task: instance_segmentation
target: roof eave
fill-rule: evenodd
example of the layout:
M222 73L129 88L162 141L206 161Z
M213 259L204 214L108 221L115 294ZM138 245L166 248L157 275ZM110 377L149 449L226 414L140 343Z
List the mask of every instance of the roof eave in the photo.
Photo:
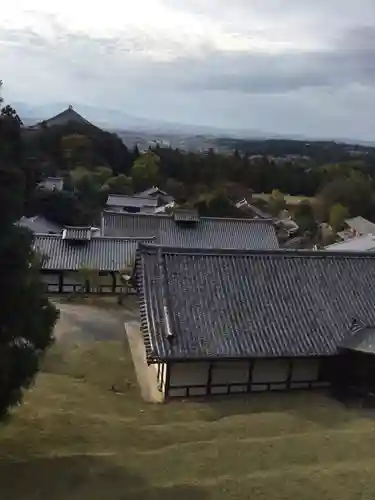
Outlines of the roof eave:
M158 355L154 352L153 352L146 356L147 364L163 363L200 362L207 362L236 361L256 360L290 359L296 358L300 359L323 358L330 358L337 355L339 351L328 354L327 353L305 354L286 354L282 355L260 354L252 354L246 353L239 356L231 356L227 355L223 356L217 355L218 356L196 355L183 357L179 356Z

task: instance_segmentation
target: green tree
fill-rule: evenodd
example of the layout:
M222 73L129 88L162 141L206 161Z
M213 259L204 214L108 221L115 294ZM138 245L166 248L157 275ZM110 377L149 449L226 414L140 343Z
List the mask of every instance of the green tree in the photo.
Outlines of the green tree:
M128 195L132 194L133 190L133 186L132 179L121 173L120 175L112 177L106 180L101 189L107 193Z
M61 143L62 155L65 160L70 167L80 165L87 167L91 167L92 165L94 155L92 142L90 138L84 135L75 133L61 137Z
M153 152L149 150L134 161L133 166L131 171L131 175L133 182L135 190L142 190L154 185L158 184L159 174L160 157Z
M294 217L300 229L300 231L304 232L308 231L310 232L314 232L317 226L313 207L308 200L302 200L297 206L294 212Z
M329 217L329 223L332 228L332 229L335 234L340 230L342 229L344 225L345 219L347 219L349 215L348 209L344 206L338 203L331 207Z
M286 204L284 196L279 190L275 189L272 192L271 196L269 198L269 209L272 214L272 215L277 216L286 206Z
M109 179L113 176L113 173L111 168L103 166L99 166L101 167L96 167L93 174L96 182L101 186Z
M365 217L371 215L374 209L374 205L373 190L371 180L358 172L352 172L349 178L339 178L326 184L319 194L319 198L322 208L325 213L325 220L329 219L329 213L332 206L336 204L340 204L347 208L352 217L360 215Z
M24 177L21 170L8 162L9 158L1 152L7 149L4 143L7 139L0 135L0 228L1 232L0 245L0 286L4 293L0 305L0 414L5 415L11 406L21 403L23 390L30 386L37 372L42 355L53 340L53 329L57 316L57 311L44 294L37 261L32 248L32 237L31 233L15 224L22 214L24 187ZM0 121L4 122L13 118L6 116L1 116Z

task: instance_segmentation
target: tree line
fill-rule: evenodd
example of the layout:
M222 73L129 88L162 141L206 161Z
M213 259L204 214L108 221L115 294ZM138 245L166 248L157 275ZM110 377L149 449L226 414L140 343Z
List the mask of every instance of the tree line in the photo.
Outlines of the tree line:
M22 215L26 198L36 186L28 175L28 163L23 150L20 129L21 121L13 109L4 105L0 94L0 229L1 233L0 244L0 287L2 291L2 299L0 303L0 417L4 417L8 414L9 408L21 402L23 390L31 385L37 372L45 350L53 341L53 327L57 318L57 310L44 295L39 272L39 262L33 251L31 234L18 226L17 222Z

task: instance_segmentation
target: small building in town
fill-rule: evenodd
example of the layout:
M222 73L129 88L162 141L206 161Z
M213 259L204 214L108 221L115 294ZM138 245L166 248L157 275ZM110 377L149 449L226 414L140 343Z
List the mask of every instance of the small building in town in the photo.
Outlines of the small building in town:
M47 177L37 185L39 189L44 189L50 191L62 191L64 188L64 179L61 177Z
M81 292L103 294L120 294L124 288L123 275L129 274L133 266L137 247L140 242L153 242L152 238L147 239L131 238L106 237L96 236L96 229L89 227L66 227L60 235L37 234L34 238L34 247L41 259L41 271L42 279L46 287L46 291L51 294L56 293L60 294Z
M50 221L41 215L37 215L30 217L23 217L18 221L19 226L29 229L32 233L37 234L60 234L62 231L62 227L57 224Z
M255 219L200 217L196 210L185 210L180 209L171 214L160 214L154 215L117 213L104 211L102 215L102 234L106 236L114 236L147 238L151 237L155 238L156 243L186 248L227 248L250 249L274 249L279 247L274 225L271 220Z
M330 386L339 394L355 390L370 394L375 393L375 333L375 260L371 255L362 253L292 250L227 250L167 247L151 244L141 244L138 249L135 269L133 277L140 295L141 326L148 365L156 370L160 389L166 397L182 397L320 388Z
M375 252L375 236L371 234L365 234L367 235L357 236L341 241L332 244L325 247L325 250L332 251L353 251L358 252L362 251L367 252Z
M235 204L236 208L243 209L241 210L246 211L256 218L266 219L270 219L274 222L275 226L280 228L284 230L288 236L295 235L299 229L298 225L289 214L287 210L282 210L278 217L275 217L254 205L249 202L246 198L244 198Z
M121 195L112 194L108 196L107 203L107 210L123 213L123 212L130 213L154 213L158 205L158 199L153 197L148 197Z
M174 198L166 192L162 190L158 187L154 186L150 188L136 194L135 196L144 198L145 197L155 198L158 199L160 204L163 205L168 204L174 201Z
M372 222L360 216L348 219L345 222L346 226L345 230L338 233L339 236L344 240L346 240L355 237L369 235L375 236L375 223Z

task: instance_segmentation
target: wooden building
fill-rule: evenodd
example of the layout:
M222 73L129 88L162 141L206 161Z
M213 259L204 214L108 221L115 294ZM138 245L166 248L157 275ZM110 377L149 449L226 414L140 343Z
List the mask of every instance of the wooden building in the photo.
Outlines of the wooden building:
M145 197L137 196L120 195L114 194L110 194L108 197L106 206L108 210L115 212L138 213L154 213L158 205L158 199L156 198L144 196Z
M34 236L34 248L41 257L41 274L48 294L79 293L77 292L118 295L124 291L124 281L120 278L132 268L137 247L140 242L153 242L152 238L148 239L94 236L95 233L91 227L66 227L60 235L39 234Z
M224 250L186 249L146 244L142 244L138 249L133 279L140 294L141 312L141 328L144 339L147 361L156 370L160 389L166 397L180 397L322 388L330 386L341 393L348 393L351 385L356 384L366 391L375 386L372 352L375 352L375 307L375 259L368 254L344 253L320 251L274 250ZM353 328L353 323L362 325L361 336ZM366 371L361 380L357 372L360 366ZM365 357L371 361L361 364Z
M119 213L108 211L102 213L101 229L102 235L109 236L148 238L155 238L155 242L163 245L193 248L224 248L247 249L274 249L279 247L278 241L274 225L271 220L238 218L200 217L196 210L176 209L173 214L160 214L156 215Z

